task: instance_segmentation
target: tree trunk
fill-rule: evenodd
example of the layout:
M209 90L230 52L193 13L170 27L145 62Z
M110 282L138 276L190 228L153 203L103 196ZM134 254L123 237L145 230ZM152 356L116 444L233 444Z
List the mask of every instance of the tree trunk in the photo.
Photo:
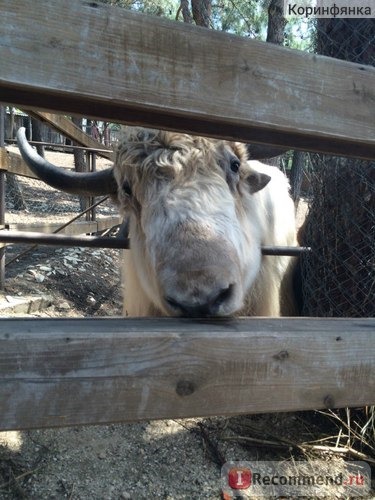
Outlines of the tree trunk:
M304 244L312 247L314 251L302 260L304 297L305 303L303 314L315 316L366 316L370 317L375 316L375 304L373 291L375 280L375 232L374 228L375 186L375 162L321 155L312 155L311 185L313 197L305 227ZM317 19L316 49L318 53L361 64L374 64L374 52L375 26L374 19Z
M301 187L304 169L305 153L301 151L295 150L293 153L292 164L290 176L291 191L294 202L297 204L300 196Z
M196 25L205 27L209 28L210 24L211 10L211 0L191 0L193 17Z
M31 131L31 118L28 116L24 116L22 122L23 120L23 125L25 128L25 134L28 141L30 141L32 140Z
M286 20L283 15L283 0L271 0L268 10L268 17L267 42L282 45L284 44L284 32L286 24Z
M10 122L9 135L9 139L13 140L15 137L15 111L13 107L10 107Z
M286 21L283 15L283 0L271 0L268 10L268 15L267 42L280 45L284 45L284 32ZM270 157L265 160L267 164L275 166L279 168L280 167L281 157L277 156L278 157Z
M18 211L22 210L26 210L27 207L24 199L23 194L16 175L10 174L6 174L6 194L9 199L13 205L13 209Z
M87 166L85 160L84 154L84 150L80 149L74 149L73 151L74 159L74 163L75 171L78 172L83 172L87 171ZM81 129L82 129L82 118L72 117L72 121L75 125ZM79 145L77 143L73 143L74 147Z
M38 120L34 118L31 118L32 137L32 141L43 142L42 125L42 123ZM44 158L44 146L40 145L36 145L36 149L39 155Z
M182 11L183 19L185 23L189 23L191 24L193 23L193 19L190 12L189 5L189 0L181 0L180 5L180 7L177 14L177 18L178 18L179 12Z
M87 164L85 160L84 153L84 149L73 149L74 161L74 167L76 172L86 172L88 169ZM80 197L79 199L81 211L86 210L89 205L89 197ZM82 118L72 117L72 122L82 130ZM79 145L73 142L73 146L77 146Z

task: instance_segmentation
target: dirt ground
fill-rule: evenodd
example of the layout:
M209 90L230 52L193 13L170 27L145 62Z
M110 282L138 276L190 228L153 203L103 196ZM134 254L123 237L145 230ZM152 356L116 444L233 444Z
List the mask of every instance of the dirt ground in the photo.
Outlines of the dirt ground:
M217 499L221 497L220 469L227 461L262 460L283 460L293 465L293 461L318 458L322 460L322 468L336 474L346 470L345 459L354 458L345 452L337 454L333 448L347 441L347 429L333 416L328 417L318 412L296 413L201 419L168 420L118 425L80 427L0 433L0 499L27 499L34 500L69 499L74 500L177 499ZM50 306L27 315L41 317L64 317L107 316L121 314L121 291L119 269L119 254L117 250L40 247L7 267L6 292L0 296L0 303L5 303L13 297L48 295ZM329 498L349 498L342 486L330 489ZM362 445L356 449L375 460L373 450ZM18 246L7 249L8 260L18 254L22 249ZM313 449L315 443L323 443L327 449L319 451ZM361 408L355 418L365 418ZM327 495L318 489L315 498ZM362 498L375 498L371 493Z

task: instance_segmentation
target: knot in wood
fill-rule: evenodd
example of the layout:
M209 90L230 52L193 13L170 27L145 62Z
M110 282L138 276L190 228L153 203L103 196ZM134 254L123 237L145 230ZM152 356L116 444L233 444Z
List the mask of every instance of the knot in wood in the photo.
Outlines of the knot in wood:
M326 408L334 408L334 399L332 395L326 395L324 398L323 402Z
M288 358L289 356L289 354L287 350L283 350L273 356L273 358L277 360L282 361Z
M180 396L188 396L192 394L195 390L196 389L195 385L192 381L184 380L179 380L177 384L176 389L176 393Z

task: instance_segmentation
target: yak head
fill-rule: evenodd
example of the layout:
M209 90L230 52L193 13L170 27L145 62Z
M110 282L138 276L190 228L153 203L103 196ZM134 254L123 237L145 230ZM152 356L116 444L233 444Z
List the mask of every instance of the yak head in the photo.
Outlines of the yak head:
M252 168L247 160L247 149L242 143L204 138L185 134L136 128L129 128L118 146L113 168L95 173L74 173L64 171L38 156L27 142L21 129L18 137L21 153L30 167L40 178L56 188L75 194L98 195L109 193L117 196L124 217L129 218L129 231L132 259L139 285L156 310L166 315L209 316L230 315L241 309L247 294L259 273L261 260L261 221L257 214L257 193L267 185L271 177Z

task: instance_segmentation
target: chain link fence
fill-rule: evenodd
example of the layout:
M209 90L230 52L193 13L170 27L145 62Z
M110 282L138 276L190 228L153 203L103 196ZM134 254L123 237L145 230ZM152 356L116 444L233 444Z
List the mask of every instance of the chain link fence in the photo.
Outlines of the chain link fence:
M82 198L59 191L49 186L40 180L10 173L6 173L5 222L12 229L26 231L37 231L58 232L60 227L65 225L93 203L94 199ZM101 220L108 218L110 224L118 215L118 210L115 204L108 199L95 208L95 212L91 212L89 217L85 213L66 230L69 234L80 234L79 223ZM73 154L49 150L45 152L46 159L62 167L73 169L74 165ZM110 165L110 161L102 158L97 158L97 166L98 170L106 168ZM19 151L15 146L8 146L9 150ZM84 226L81 233L90 232ZM91 227L95 228L95 224Z
M23 230L32 230L33 226L49 225L51 233L60 224L64 224L95 202L91 199L74 196L55 190L37 179L6 173L6 194L5 198L6 218L6 224L17 225ZM47 160L59 166L80 171L87 171L93 168L95 154L95 169L100 170L111 166L111 162L101 157L92 150L87 151L82 147L73 146L71 141L45 124L12 107L7 105L5 117L5 138L8 143L8 150L18 155L19 151L14 138L19 127L25 127L27 138L50 144L45 147L37 143L36 147L39 154L44 154ZM115 146L121 133L120 126L106 122L98 122L86 119L81 121L80 127L90 136L97 140L105 141ZM99 205L95 210L85 214L82 220L93 221L98 217L114 216L118 214L114 204L108 201Z
M312 247L313 252L302 257L304 306L303 314L314 316L341 316L366 317L375 315L375 167L369 162L344 158L312 154L311 158L310 177L311 188L309 213L305 223L303 239L304 244Z
M371 317L375 316L375 162L318 154L312 154L307 157L309 186L308 192L309 210L305 224L301 233L301 243L312 248L312 253L304 255L301 260L303 292L303 314L310 316L350 316L355 317L366 316ZM314 45L317 53L363 64L375 65L375 19L317 19L314 24Z
M79 197L61 192L48 186L42 181L35 179L18 176L11 174L6 174L6 224L53 224L64 223L75 216L82 211L82 204ZM113 202L107 201L96 207L96 215L103 217L119 214Z

